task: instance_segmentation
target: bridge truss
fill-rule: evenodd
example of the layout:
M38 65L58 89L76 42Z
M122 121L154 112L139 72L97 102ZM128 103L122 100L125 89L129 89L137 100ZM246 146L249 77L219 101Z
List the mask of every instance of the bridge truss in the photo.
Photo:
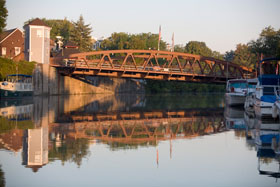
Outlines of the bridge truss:
M225 83L227 79L242 78L248 78L248 76L252 77L252 70L233 63L220 60L213 58L184 53L149 50L111 50L107 51L100 51L80 53L70 55L68 59L64 59L63 61L55 62L51 65L57 68L59 72L65 75L80 75L103 76L125 78L145 79L164 80L186 81L191 82L220 83Z

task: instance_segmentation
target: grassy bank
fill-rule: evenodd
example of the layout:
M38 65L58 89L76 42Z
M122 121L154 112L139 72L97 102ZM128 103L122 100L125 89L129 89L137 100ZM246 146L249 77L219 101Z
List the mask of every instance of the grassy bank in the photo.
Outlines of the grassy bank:
M18 73L21 74L32 75L32 73L35 67L36 62L29 62L25 61L15 62L13 60L5 58L0 57L0 81L1 81L6 78L6 76L10 74L14 74ZM17 72L16 68L18 64L18 72Z
M168 81L163 81L147 80L147 85L146 83L145 89L147 93L169 93L173 92L182 93L189 92L196 93L203 92L218 93L225 92L225 85L206 84L202 83L188 83L184 82Z

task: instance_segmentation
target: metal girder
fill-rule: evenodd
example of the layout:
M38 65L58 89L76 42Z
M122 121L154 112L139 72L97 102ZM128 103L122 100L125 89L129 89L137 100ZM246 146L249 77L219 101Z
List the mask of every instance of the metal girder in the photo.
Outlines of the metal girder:
M68 75L71 74L77 74L117 77L154 79L159 80L193 81L194 82L209 82L209 80L215 83L220 83L224 82L228 79L237 78L243 78L247 75L250 74L254 76L251 69L229 62L207 57L191 54L165 51L145 50L111 50L109 51L99 51L80 53L70 55L68 64L62 63L50 64L53 66L59 68L60 72Z

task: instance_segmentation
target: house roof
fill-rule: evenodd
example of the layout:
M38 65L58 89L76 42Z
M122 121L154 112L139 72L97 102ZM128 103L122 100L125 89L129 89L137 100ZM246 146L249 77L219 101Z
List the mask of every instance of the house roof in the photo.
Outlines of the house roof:
M13 32L17 30L17 28L12 29L8 30L2 32L0 35L0 43L7 38L8 38L9 35L13 33Z
M69 58L69 57L71 54L80 53L80 50L76 48L65 48L61 50L55 57L58 57Z
M44 26L49 27L47 24L40 19L38 18L37 18L33 20L28 24L26 25L33 25L40 26Z
M70 41L67 41L67 43L65 43L64 48L78 48L78 44L77 46L74 42Z

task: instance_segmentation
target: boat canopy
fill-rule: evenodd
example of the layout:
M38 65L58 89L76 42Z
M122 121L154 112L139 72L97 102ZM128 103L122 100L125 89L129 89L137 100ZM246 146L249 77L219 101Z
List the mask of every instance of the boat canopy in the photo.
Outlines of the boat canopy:
M11 75L7 75L7 77L17 77L15 76L22 77L31 78L32 76L31 75L19 74L9 74Z
M260 85L280 85L280 75L266 74L262 75L257 78L259 79Z
M272 57L270 58L266 58L260 61L259 63L262 63L266 61L276 61L280 60L280 58L276 57Z

